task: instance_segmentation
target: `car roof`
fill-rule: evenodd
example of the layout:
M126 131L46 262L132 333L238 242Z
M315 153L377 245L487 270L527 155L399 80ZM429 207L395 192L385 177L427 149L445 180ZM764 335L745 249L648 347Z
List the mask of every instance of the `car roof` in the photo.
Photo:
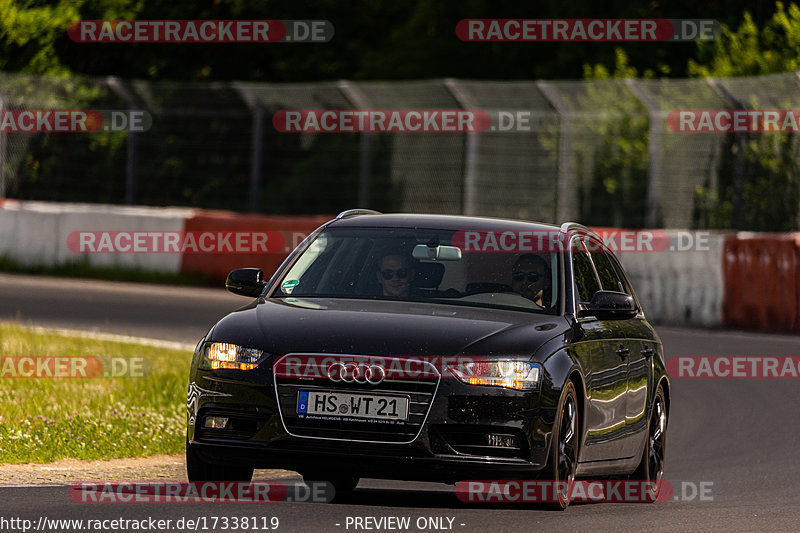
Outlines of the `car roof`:
M554 225L536 222L498 218L465 216L397 213L395 214L355 214L337 219L328 224L328 227L356 227L415 228L449 230L455 231L464 230L499 231L560 231L559 227Z

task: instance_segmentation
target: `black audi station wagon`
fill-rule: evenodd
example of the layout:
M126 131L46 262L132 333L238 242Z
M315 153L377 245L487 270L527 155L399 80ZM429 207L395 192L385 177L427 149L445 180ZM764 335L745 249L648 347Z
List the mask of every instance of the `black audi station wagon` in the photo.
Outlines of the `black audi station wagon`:
M188 390L187 469L190 480L251 480L254 468L279 468L297 471L307 480L328 481L340 495L355 488L360 478L433 481L544 479L568 486L577 477L634 479L648 482L647 501L656 500L663 473L670 391L660 340L648 322L619 261L591 230L572 222L557 226L528 222L474 217L378 213L351 209L316 230L293 251L268 282L259 268L243 268L231 272L225 285L230 291L256 299L217 322L198 344L192 362ZM562 510L570 503L569 489L558 489L554 505Z

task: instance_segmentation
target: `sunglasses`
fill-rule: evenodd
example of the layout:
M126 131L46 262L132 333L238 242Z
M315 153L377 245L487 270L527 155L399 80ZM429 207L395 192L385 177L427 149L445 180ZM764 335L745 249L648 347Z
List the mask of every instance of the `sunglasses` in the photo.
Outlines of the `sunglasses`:
M525 280L526 276L529 282L537 282L545 276L537 272L514 272L512 275L512 279L517 282Z
M402 268L397 270L387 269L383 270L380 272L382 276L385 280L391 280L395 275L399 279L404 279L408 277L408 268Z

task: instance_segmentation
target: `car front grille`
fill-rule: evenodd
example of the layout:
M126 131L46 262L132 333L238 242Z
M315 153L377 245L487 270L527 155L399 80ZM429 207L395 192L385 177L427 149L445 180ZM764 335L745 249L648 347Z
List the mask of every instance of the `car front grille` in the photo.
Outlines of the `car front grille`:
M326 377L303 378L274 376L281 419L287 431L294 436L311 438L344 440L366 442L409 443L415 440L422 428L437 390L441 376L437 369L430 363L418 361L426 367L425 375L421 377L409 378L389 376L377 385L339 382L335 382ZM342 393L400 396L408 398L408 416L405 423L395 424L385 424L373 421L348 419L343 420L332 417L301 418L297 412L298 393L302 391L326 391ZM390 365L393 358L381 358ZM349 357L356 358L364 356L340 356L335 357Z

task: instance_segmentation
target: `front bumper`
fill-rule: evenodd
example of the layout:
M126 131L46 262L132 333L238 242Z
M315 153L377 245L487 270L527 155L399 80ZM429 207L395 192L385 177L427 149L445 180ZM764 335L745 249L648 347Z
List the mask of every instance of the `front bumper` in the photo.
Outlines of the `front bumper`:
M265 448L258 446L228 443L192 442L193 448L205 462L236 466L244 465L259 468L292 470L302 474L320 472L335 474L340 473L360 478L368 478L449 483L470 479L530 479L538 477L543 465L518 460L481 457L447 456L440 455L428 456L405 455L391 451L383 454L357 455L354 450L348 451L306 448L296 442L289 445L290 449L279 447Z
M306 473L318 472L343 473L357 477L444 482L451 483L465 479L531 479L545 467L556 402L549 401L547 391L519 391L495 387L467 385L453 378L440 378L432 390L424 417L418 417L418 424L401 435L394 430L377 427L372 431L355 434L347 424L322 428L304 428L301 421L291 419L292 396L298 388L282 388L274 379L270 370L258 369L251 371L195 371L190 388L188 441L200 457L208 463L285 469ZM344 385L336 391L352 392L397 393L397 389L378 390L367 385ZM230 421L225 429L204 428L203 421L210 416L224 416ZM487 435L506 435L504 445L490 445ZM284 394L283 404L279 405L281 390Z

